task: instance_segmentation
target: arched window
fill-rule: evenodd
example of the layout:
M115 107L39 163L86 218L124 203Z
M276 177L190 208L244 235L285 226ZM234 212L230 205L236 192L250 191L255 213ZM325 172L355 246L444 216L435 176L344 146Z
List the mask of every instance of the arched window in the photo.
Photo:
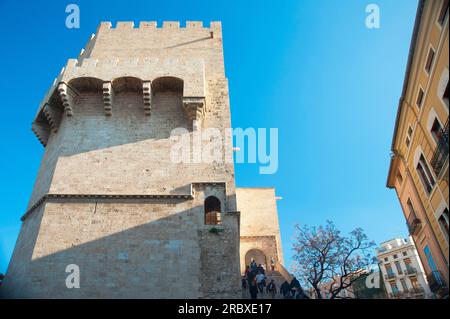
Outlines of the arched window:
M210 196L205 199L204 203L205 215L205 224L210 225L217 225L221 224L221 205L220 201L217 197L213 196Z

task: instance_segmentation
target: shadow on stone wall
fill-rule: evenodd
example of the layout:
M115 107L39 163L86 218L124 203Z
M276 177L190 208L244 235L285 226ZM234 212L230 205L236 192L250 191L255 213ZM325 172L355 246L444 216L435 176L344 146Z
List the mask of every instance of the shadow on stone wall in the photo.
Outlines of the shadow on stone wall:
M238 216L223 213L223 226L204 225L203 206L197 206L141 224L142 220L149 219L158 214L168 214L163 209L171 210L170 206L187 204L185 199L156 199L148 201L126 200L119 203L110 200L96 201L74 201L89 209L94 203L97 210L91 211L55 214L54 209L45 208L44 214L50 214L43 217L43 209L37 211L25 221L9 268L1 290L3 297L16 298L137 298L232 298L240 296L239 271L239 243ZM80 288L67 289L66 284L66 266L70 264L77 264L80 270ZM71 209L72 202L65 202L63 208ZM109 230L127 228L104 236ZM211 231L212 227L219 231ZM43 230L38 235L38 229Z

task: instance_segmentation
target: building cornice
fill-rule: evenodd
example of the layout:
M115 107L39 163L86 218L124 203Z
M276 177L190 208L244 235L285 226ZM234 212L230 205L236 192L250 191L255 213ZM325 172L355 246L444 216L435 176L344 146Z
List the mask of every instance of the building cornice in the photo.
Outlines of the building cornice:
M194 199L194 192L193 185L221 185L226 188L226 182L194 182L190 184L190 189L189 194L75 194L53 193L48 193L44 195L28 209L25 213L21 218L21 221L23 221L27 218L38 208L43 204L49 201L54 200L62 199L75 200L79 199L84 200L139 200L171 199L169 200L176 199L190 200ZM238 211L233 213L239 213Z

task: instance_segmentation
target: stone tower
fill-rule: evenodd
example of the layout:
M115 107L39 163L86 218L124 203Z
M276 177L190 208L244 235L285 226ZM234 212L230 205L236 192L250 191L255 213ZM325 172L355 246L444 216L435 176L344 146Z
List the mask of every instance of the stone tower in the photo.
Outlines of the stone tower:
M200 22L187 22L184 28L177 22L165 22L160 27L154 22L141 22L137 28L130 22L120 22L114 27L108 22L103 22L76 59L70 59L48 91L37 112L32 129L45 148L45 152L16 246L2 288L2 294L11 297L106 298L192 298L239 297L239 215L236 211L234 172L230 145L223 143L224 161L179 163L171 159L171 131L176 128L184 128L184 136L190 138L201 129L216 128L225 136L225 130L231 126L227 80L225 76L220 22L211 22L209 29ZM67 288L67 265L75 265L79 267L80 288Z

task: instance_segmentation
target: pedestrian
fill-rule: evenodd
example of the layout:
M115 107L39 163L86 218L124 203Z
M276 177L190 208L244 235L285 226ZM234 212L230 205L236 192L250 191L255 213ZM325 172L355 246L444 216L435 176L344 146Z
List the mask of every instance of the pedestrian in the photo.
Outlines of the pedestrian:
M286 281L284 281L282 285L280 287L280 294L282 294L284 299L287 299L288 297L289 292L290 294L290 286L288 282Z
M258 290L256 281L256 277L251 271L249 274L249 279L250 277L248 284L249 282L249 292L252 300L253 299L257 299Z
M296 278L295 275L291 281L290 286L290 288L292 293L292 297L296 299L309 299L307 295L304 292L299 282Z
M258 274L256 276L256 283L259 291L262 295L264 293L265 275L260 272L258 272Z
M251 271L255 273L256 275L257 269L257 265L253 258L252 259L250 265L250 267Z
M270 299L275 299L276 295L276 287L273 278L267 286L266 291Z
M276 262L274 258L275 257L271 257L271 268L272 272L276 270L275 269Z
M291 279L290 288L292 292L293 296L295 296L297 290L300 286L300 284L298 280L297 280L295 276L294 276L292 280Z
M257 268L257 271L263 274L264 276L265 274L265 270L263 266L261 265L263 264L259 264Z
M247 276L245 275L243 275L241 281L242 285L242 289L247 289Z

